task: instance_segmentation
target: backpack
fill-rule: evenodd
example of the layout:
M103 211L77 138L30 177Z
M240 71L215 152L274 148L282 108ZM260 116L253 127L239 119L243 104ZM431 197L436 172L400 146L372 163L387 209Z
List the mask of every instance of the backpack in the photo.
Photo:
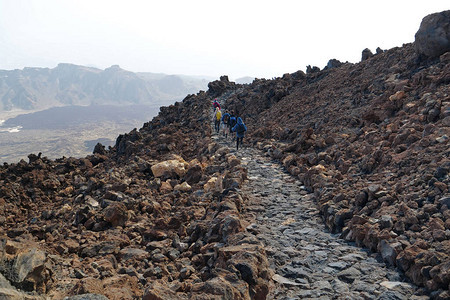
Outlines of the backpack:
M230 116L230 119L229 123L230 127L234 127L236 125L237 121L235 117L233 115L231 118Z
M245 126L243 124L239 124L236 131L237 131L238 134L243 134L245 131Z
M229 114L224 114L223 118L223 122L224 124L228 124L229 122L229 118L230 118Z
M221 120L222 116L222 114L220 110L219 109L216 113L216 120L219 121Z

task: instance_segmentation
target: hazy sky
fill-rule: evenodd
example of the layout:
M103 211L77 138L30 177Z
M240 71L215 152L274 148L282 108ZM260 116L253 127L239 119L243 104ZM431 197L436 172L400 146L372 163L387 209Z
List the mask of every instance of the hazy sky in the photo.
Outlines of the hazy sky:
M115 64L131 71L159 72L171 74L206 75L217 77L225 74L234 79L244 76L251 76L269 78L305 69L306 65L315 65L323 68L331 58L352 62L360 61L362 50L367 47L374 52L377 47L387 49L414 41L414 36L423 17L431 13L450 9L449 0L409 0L345 1L257 0L180 0L141 1L133 0L0 0L0 69L13 69L27 67L54 67L61 62L92 66L103 69Z

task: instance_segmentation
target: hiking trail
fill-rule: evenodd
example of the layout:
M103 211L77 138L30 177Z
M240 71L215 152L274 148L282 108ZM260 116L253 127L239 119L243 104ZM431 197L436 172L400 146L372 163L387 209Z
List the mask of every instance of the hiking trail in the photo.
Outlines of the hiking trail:
M377 259L377 254L358 247L328 232L325 227L313 198L313 194L308 193L300 181L284 171L282 167L261 151L245 145L237 152L235 139L213 133L212 139L222 145L229 147L231 153L240 159L242 164L248 168L248 179L240 190L249 198L243 218L250 223L246 230L252 233L264 246L273 274L272 278L275 285L267 299L429 299L428 296L413 296L419 287L403 281L404 276L395 269L387 267L385 263Z

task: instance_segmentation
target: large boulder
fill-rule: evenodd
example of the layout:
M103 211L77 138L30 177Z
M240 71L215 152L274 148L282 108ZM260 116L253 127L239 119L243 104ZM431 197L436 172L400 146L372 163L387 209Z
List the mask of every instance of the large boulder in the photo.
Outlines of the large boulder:
M171 175L175 175L175 174L181 177L185 175L187 171L188 170L186 170L189 165L184 159L178 156L175 156L175 159L160 162L156 164L151 167L152 172L155 177L161 177L165 175L166 176L171 177Z
M126 206L122 203L118 202L120 203L114 203L106 207L103 212L103 216L105 220L106 221L112 224L112 226L116 227L117 226L124 226L126 222L128 219L128 214Z
M432 58L440 56L446 52L450 51L450 10L449 10L438 13L431 14L423 18L419 29L415 35L415 49L418 54Z
M19 299L28 300L43 300L48 299L44 296L34 295L29 295L18 290L10 284L10 283L0 272L0 299L5 300L15 300Z
M205 192L207 193L212 192L222 192L223 188L223 178L219 176L220 177L213 177L209 179L207 183L205 183L203 187Z
M220 80L213 81L208 84L208 94L213 97L217 97L224 93L226 91L230 89L235 87L235 83L229 81L228 76L225 75L220 77Z
M15 286L27 291L45 292L47 282L50 278L50 273L46 266L47 257L44 252L32 247L28 247L25 245L20 243L16 243L8 240L0 245L0 271L5 277L5 278Z
M362 56L361 61L364 61L372 57L373 55L373 54L370 49L366 48L362 51Z

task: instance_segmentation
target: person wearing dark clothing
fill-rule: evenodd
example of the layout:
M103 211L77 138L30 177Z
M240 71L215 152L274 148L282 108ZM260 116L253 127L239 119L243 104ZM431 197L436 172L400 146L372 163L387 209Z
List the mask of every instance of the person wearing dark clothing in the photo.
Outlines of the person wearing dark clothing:
M236 124L232 129L233 132L236 132L236 143L237 151L239 148L239 141L241 145L242 148L243 139L247 130L247 128L246 126L240 117L237 118L237 122Z
M226 113L223 114L222 118L223 128L223 132L225 136L226 139L228 134L228 129L227 127L229 126L229 122L230 114L226 112Z
M221 108L220 105L217 100L216 98L213 103L213 106L214 112L218 107L220 111Z
M229 127L230 136L232 132L232 128L236 125L237 120L235 116L231 115L230 116L228 125Z

